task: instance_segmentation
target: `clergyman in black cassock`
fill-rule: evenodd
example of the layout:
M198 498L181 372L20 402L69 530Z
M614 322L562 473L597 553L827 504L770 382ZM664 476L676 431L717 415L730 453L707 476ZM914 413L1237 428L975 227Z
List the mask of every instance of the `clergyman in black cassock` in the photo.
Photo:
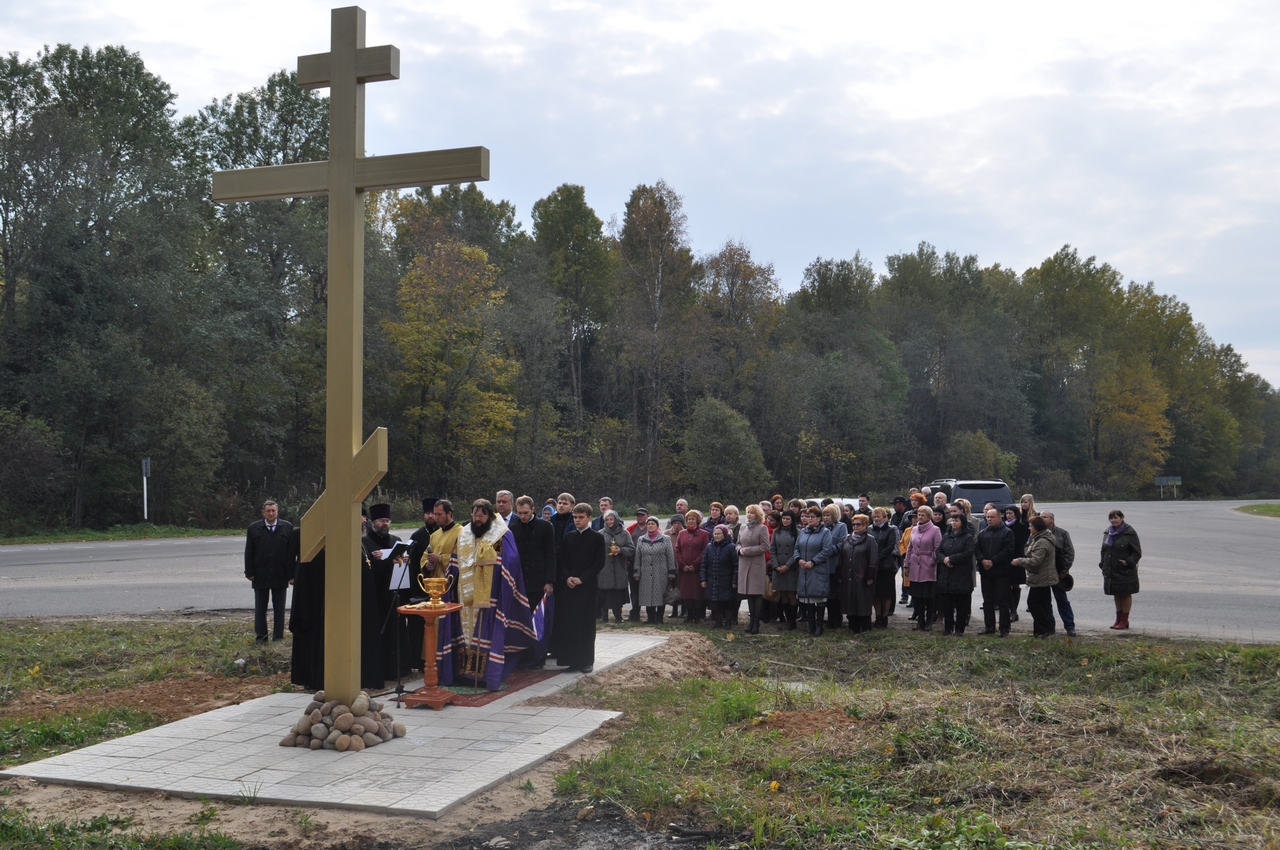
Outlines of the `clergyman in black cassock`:
M375 553L387 552L400 538L390 533L390 504L375 504L369 508L370 525L362 540L363 549L369 560L369 570L371 574L374 608L369 610L367 598L363 607L366 618L372 613L375 623L362 623L362 637L365 642L372 639L381 660L381 676L383 680L394 679L409 672L420 649L408 646L408 634L402 615L393 612L394 606L407 604L413 594L411 589L405 588L394 594L390 586L394 565L392 559L375 557ZM399 672L396 663L397 653L396 640L401 640ZM363 647L361 657L365 657L371 647ZM379 681L377 686L381 687L385 681Z
M325 554L323 548L312 560L298 564L293 592L289 629L293 635L292 648L291 682L309 690L321 690L324 686L324 636Z
M590 527L591 508L583 502L573 508L573 524L567 528L558 549L555 622L554 633L557 637L557 662L571 671L590 672L594 664L594 645L596 633L596 609L599 573L603 570L606 560L606 550L604 536Z

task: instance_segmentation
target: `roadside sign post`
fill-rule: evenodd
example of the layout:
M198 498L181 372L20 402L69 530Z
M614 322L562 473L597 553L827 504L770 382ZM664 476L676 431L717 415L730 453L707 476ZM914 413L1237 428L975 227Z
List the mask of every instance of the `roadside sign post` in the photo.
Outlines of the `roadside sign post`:
M1177 486L1182 484L1182 476L1159 476L1155 478L1155 484L1160 487L1162 501L1164 497L1164 486L1173 486L1173 497L1176 501L1177 495Z
M144 522L148 521L148 504L147 483L150 473L150 456L142 458L142 484L143 506L143 516Z

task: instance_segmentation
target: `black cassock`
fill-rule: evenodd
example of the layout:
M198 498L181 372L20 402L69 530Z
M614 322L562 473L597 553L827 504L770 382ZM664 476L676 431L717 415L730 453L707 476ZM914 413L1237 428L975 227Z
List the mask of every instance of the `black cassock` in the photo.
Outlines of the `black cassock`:
M323 549L312 561L300 564L295 581L289 628L293 635L291 682L313 690L324 688L325 599L326 595L325 554ZM385 685L383 640L381 632L386 612L379 609L377 584L371 562L362 556L359 568L361 572L361 656L360 687L381 689Z
M592 529L581 531L570 527L560 542L557 555L558 564L555 594L555 618L554 631L558 664L570 667L592 666L594 662L594 646L596 631L598 576L605 564L606 552L604 536ZM569 588L566 580L571 577L577 577L583 582L575 588Z
M321 690L324 686L324 622L325 588L325 554L323 548L313 560L298 565L293 591L289 628L293 636L292 649L291 682L310 690Z
M422 647L410 648L407 618L397 613L391 614L394 606L407 604L414 594L411 588L401 589L394 597L390 585L394 564L390 559L373 560L371 552L389 548L400 539L392 534L379 534L372 529L363 536L362 544L369 558L365 573L362 613L362 681L370 680L362 686L382 687L386 680L397 679L396 650L397 637L401 641L399 675L407 674L417 659ZM375 675L366 676L364 671L367 665L378 671Z

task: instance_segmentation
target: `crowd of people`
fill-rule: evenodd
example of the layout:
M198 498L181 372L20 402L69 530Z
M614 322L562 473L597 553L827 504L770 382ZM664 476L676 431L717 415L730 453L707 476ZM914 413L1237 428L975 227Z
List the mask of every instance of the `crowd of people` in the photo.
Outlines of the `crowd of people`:
M974 507L966 499L914 489L883 507L873 507L865 493L854 503L773 498L741 508L712 501L703 513L681 498L665 522L641 506L631 521L623 520L608 497L599 498L598 511L566 492L537 509L534 499L504 491L471 504L471 522L455 523L448 499L423 500L423 526L412 534L405 552L389 530L390 505L374 505L364 543L366 613L364 679L392 678L431 660L420 658L421 636L377 628L383 613L410 599L426 577L448 578L448 601L460 604L460 611L442 620L436 662L442 684L465 675L494 689L516 666L542 667L550 657L567 670L591 672L597 623L624 619L663 625L668 617L728 630L740 626L745 601L747 634L758 634L765 623L790 632L804 624L813 638L846 627L855 634L886 628L901 605L917 630L960 636L970 630L974 590L981 590L982 634L1008 636L1018 619L1024 589L1034 637L1047 638L1058 632L1054 607L1068 637L1077 634L1070 599L1075 551L1071 535L1028 494L1015 504ZM1102 540L1100 559L1104 592L1116 601L1115 629L1128 629L1141 549L1138 536L1117 509ZM247 578L265 572L251 557L271 537L254 524L245 557ZM311 630L316 635L313 589L322 578L311 569L309 581L295 591L295 622L300 599L312 598ZM258 638L265 640L267 593L256 581ZM393 559L402 559L409 571L399 590L389 585Z
M845 626L854 633L887 628L898 606L908 606L914 629L963 636L970 628L974 590L981 591L982 634L1007 636L1018 619L1024 589L1034 637L1047 638L1057 632L1057 618L1068 636L1077 634L1069 596L1076 551L1069 531L1058 526L1053 512L1038 510L1030 493L1012 505L985 504L979 512L963 497L950 502L946 492L912 489L907 496L894 497L890 507L873 507L865 493L853 505L826 498L819 503L776 496L744 509L712 501L704 514L681 499L665 524L641 507L629 524L616 515L611 498L600 499L601 515L593 522L609 539L609 557L600 578L596 614L602 622L621 621L629 599L628 619L660 624L670 617L729 629L739 624L745 601L747 633L758 633L763 623L794 631L802 621L814 637ZM1137 536L1117 509L1100 550L1104 592L1116 598L1115 629L1127 629L1141 551ZM544 515L555 519L572 497L547 502Z

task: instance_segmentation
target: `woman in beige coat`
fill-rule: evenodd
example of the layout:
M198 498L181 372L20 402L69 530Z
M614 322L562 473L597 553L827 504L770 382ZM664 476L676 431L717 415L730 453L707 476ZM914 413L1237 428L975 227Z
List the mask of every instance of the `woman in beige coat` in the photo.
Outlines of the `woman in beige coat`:
M739 558L738 593L747 598L750 616L749 634L759 634L761 597L766 588L766 554L769 550L770 538L768 529L764 522L763 512L759 505L753 504L746 507L746 523L738 536L737 547Z

